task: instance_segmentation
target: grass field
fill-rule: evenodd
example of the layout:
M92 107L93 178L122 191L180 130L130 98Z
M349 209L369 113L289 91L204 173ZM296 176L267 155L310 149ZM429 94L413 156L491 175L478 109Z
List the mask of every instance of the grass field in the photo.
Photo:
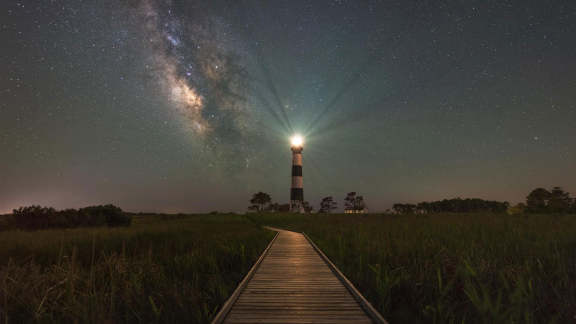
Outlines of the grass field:
M125 322L164 323L170 322L207 323L234 289L273 236L272 232L261 229L243 216L235 215L176 216L150 216L136 216L130 228L100 228L38 231L32 232L10 231L0 232L0 323L121 323Z
M306 232L384 316L392 323L573 323L576 319L576 215L536 215L520 216L471 214L394 216L365 215L289 215L268 214L249 216L256 222Z
M210 320L275 234L258 226L269 225L306 232L391 323L574 323L576 311L576 216L529 215L521 216L471 214L415 216L371 215L326 215L252 214L253 215L137 216L130 228L92 228L27 232L17 231L0 232L0 323L54 322L103 323L143 322L149 323L178 322L206 323Z

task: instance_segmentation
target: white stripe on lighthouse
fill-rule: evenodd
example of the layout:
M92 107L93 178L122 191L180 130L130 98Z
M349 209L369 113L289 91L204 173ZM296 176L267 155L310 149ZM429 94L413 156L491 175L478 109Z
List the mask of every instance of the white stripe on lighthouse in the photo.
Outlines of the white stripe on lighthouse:
M300 153L294 153L293 156L293 165L297 165L302 166L302 154Z
M299 176L296 176L292 177L292 188L303 188L303 177Z

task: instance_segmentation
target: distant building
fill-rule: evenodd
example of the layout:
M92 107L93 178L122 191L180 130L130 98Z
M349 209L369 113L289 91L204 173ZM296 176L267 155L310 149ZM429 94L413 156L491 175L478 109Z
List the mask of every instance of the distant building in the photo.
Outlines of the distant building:
M344 212L346 214L364 214L368 212L367 209L363 208L365 209L345 209Z

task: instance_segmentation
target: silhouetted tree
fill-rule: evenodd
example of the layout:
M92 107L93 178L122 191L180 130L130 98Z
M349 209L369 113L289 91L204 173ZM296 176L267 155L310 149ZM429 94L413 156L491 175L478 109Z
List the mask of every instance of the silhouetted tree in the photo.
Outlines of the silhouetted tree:
M334 201L332 196L328 196L328 197L323 198L321 202L320 203L320 208L318 212L321 213L329 213L337 208L337 203Z
M423 214L431 212L431 207L430 203L426 202L421 202L416 205L415 208L416 213Z
M344 207L345 211L363 211L366 207L363 196L359 196L356 192L349 192L345 198L344 201Z
M311 205L310 205L308 201L304 201L303 203L302 201L302 206L304 210L305 213L311 213L314 209L315 208Z
M416 205L410 204L403 204L397 203L395 204L394 204L392 209L393 209L395 213L400 214L413 214L416 208Z
M569 193L564 191L561 187L555 187L550 191L550 195L547 208L549 212L556 213L566 213L570 211L572 203L572 199Z
M354 205L356 198L356 192L349 192L344 199L344 209L347 210L354 210Z
M265 210L266 205L270 203L271 201L271 197L267 193L261 192L257 192L259 193L255 193L250 201L252 205L248 207L248 209L253 210L257 212L261 212Z
M543 188L537 188L532 191L526 198L527 212L534 213L543 213L547 212L548 206L549 201L551 197L551 193L547 190Z
M354 210L359 211L365 210L366 206L363 196L356 196L354 202Z

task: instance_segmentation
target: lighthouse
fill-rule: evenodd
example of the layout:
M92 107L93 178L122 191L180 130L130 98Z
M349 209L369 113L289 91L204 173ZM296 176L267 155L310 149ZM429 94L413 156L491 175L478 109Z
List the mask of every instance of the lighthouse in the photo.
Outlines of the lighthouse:
M303 192L302 161L303 139L300 135L296 135L291 138L292 164L292 180L290 194L290 211L296 213L304 213L304 208L303 203L304 199Z

